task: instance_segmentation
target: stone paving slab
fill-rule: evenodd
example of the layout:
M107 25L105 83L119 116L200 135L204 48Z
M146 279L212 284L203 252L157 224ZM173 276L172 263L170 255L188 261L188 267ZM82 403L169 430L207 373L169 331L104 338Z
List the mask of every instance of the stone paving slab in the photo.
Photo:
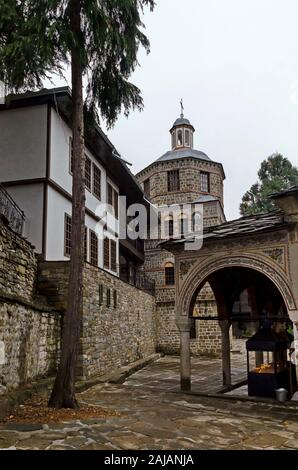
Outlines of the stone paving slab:
M273 449L298 450L298 408L293 407L289 409L271 404L246 402L228 399L221 399L176 393L179 381L178 359L165 357L130 377L124 384L99 384L80 394L78 398L82 402L98 405L111 410L117 410L121 415L107 418L94 419L49 425L0 425L0 449L95 450L183 450L196 449L201 450L232 449L236 450ZM209 360L203 372L208 376L208 366L211 372L210 376L216 375L212 369L217 367L218 363ZM156 386L151 383L156 383L156 376L161 377Z

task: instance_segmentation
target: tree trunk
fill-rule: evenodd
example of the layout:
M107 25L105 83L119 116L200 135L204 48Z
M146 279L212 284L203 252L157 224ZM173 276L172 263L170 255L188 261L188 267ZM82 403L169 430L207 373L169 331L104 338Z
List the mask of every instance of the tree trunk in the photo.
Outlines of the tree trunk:
M85 164L84 145L83 91L81 58L79 45L77 42L72 49L71 58L73 113L73 165L72 208L71 250L68 297L68 304L64 319L62 335L61 356L56 378L48 406L55 408L77 408L78 404L75 395L75 378L81 325L84 257L85 203L85 181L84 170ZM72 0L70 4L70 11L72 30L76 38L80 38L81 24L81 0Z

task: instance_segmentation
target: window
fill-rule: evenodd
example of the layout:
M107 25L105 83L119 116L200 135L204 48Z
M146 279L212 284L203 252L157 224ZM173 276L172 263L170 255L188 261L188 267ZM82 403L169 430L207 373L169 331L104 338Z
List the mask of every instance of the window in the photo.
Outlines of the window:
M144 186L144 192L146 196L150 198L150 179L146 179L148 180L145 180L143 184Z
M179 170L170 170L172 171L168 171L168 190L169 192L178 191L180 190L180 179Z
M94 231L90 230L90 263L94 266L98 266L98 239L97 235Z
M206 172L201 172L200 175L200 188L202 192L210 193L210 174Z
M175 283L175 271L173 263L166 263L165 268L165 284L168 285L174 285Z
M113 207L114 211L115 218L118 218L118 192L108 183L107 187L108 195L107 197L109 206Z
M90 192L91 190L91 172L92 164L90 159L86 154L85 156L85 186Z
M185 146L190 146L190 131L187 129L185 129Z
M176 146L176 133L177 132L173 131L172 136L172 148L174 149Z
M192 215L192 231L195 232L199 231L201 229L202 225L201 214L198 212L194 212Z
M177 137L177 146L182 146L183 144L183 132L180 128L180 130L178 130Z
M73 172L73 140L71 136L69 138L69 169L71 175Z
M93 194L99 199L101 199L101 172L99 168L93 163Z
M168 216L165 221L166 227L166 236L171 237L173 237L174 231L174 223L173 216Z
M114 191L114 206L115 212L115 216L118 220L118 211L119 213L118 206L118 193L115 189Z
M115 290L114 289L113 294L114 308L117 308L117 299L118 301L117 296L117 291Z
M88 260L88 232L87 227L85 227L84 232L84 259L86 263Z
M111 260L111 269L113 272L117 272L117 245L115 241L114 240L110 240L110 244Z
M180 234L183 235L187 233L188 231L188 221L187 217L183 216L180 219Z
M107 200L108 198L108 204L113 207L113 190L112 186L108 183L107 187L108 189L108 195Z
M111 303L111 289L109 288L108 287L107 292L106 303L107 307L110 307Z
M103 285L101 284L99 284L99 305L102 305L103 303L103 290L104 292Z
M65 214L65 221L64 240L64 256L69 257L70 257L71 251L71 218L69 215Z
M104 240L104 266L106 269L110 269L110 245L109 238L105 237Z

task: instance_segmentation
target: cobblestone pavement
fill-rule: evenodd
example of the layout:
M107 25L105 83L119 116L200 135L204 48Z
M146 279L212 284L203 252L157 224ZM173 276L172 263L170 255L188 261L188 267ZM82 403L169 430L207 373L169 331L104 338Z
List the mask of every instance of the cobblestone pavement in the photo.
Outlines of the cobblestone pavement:
M114 416L107 419L97 419L49 425L16 425L11 424L0 427L0 449L75 449L88 450L147 449L151 450L210 449L298 449L298 404L290 403L287 407L225 398L213 398L177 393L179 378L177 373L179 365L178 358L165 357L130 377L123 385L100 384L79 395L79 401L118 411L121 416ZM207 383L215 390L220 372L220 362L195 358L193 362L194 375L201 375L195 379L197 386L208 388ZM240 376L241 367L239 362Z

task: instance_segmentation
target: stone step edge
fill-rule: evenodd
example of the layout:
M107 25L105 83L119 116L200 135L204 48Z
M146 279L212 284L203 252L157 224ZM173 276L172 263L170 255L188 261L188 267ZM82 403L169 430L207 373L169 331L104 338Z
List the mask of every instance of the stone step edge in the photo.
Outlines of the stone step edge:
M76 383L76 389L78 392L82 392L95 385L103 383L123 384L128 377L150 364L154 362L164 356L160 353L156 353L124 366L123 366L107 374L91 378L90 380L82 380Z

